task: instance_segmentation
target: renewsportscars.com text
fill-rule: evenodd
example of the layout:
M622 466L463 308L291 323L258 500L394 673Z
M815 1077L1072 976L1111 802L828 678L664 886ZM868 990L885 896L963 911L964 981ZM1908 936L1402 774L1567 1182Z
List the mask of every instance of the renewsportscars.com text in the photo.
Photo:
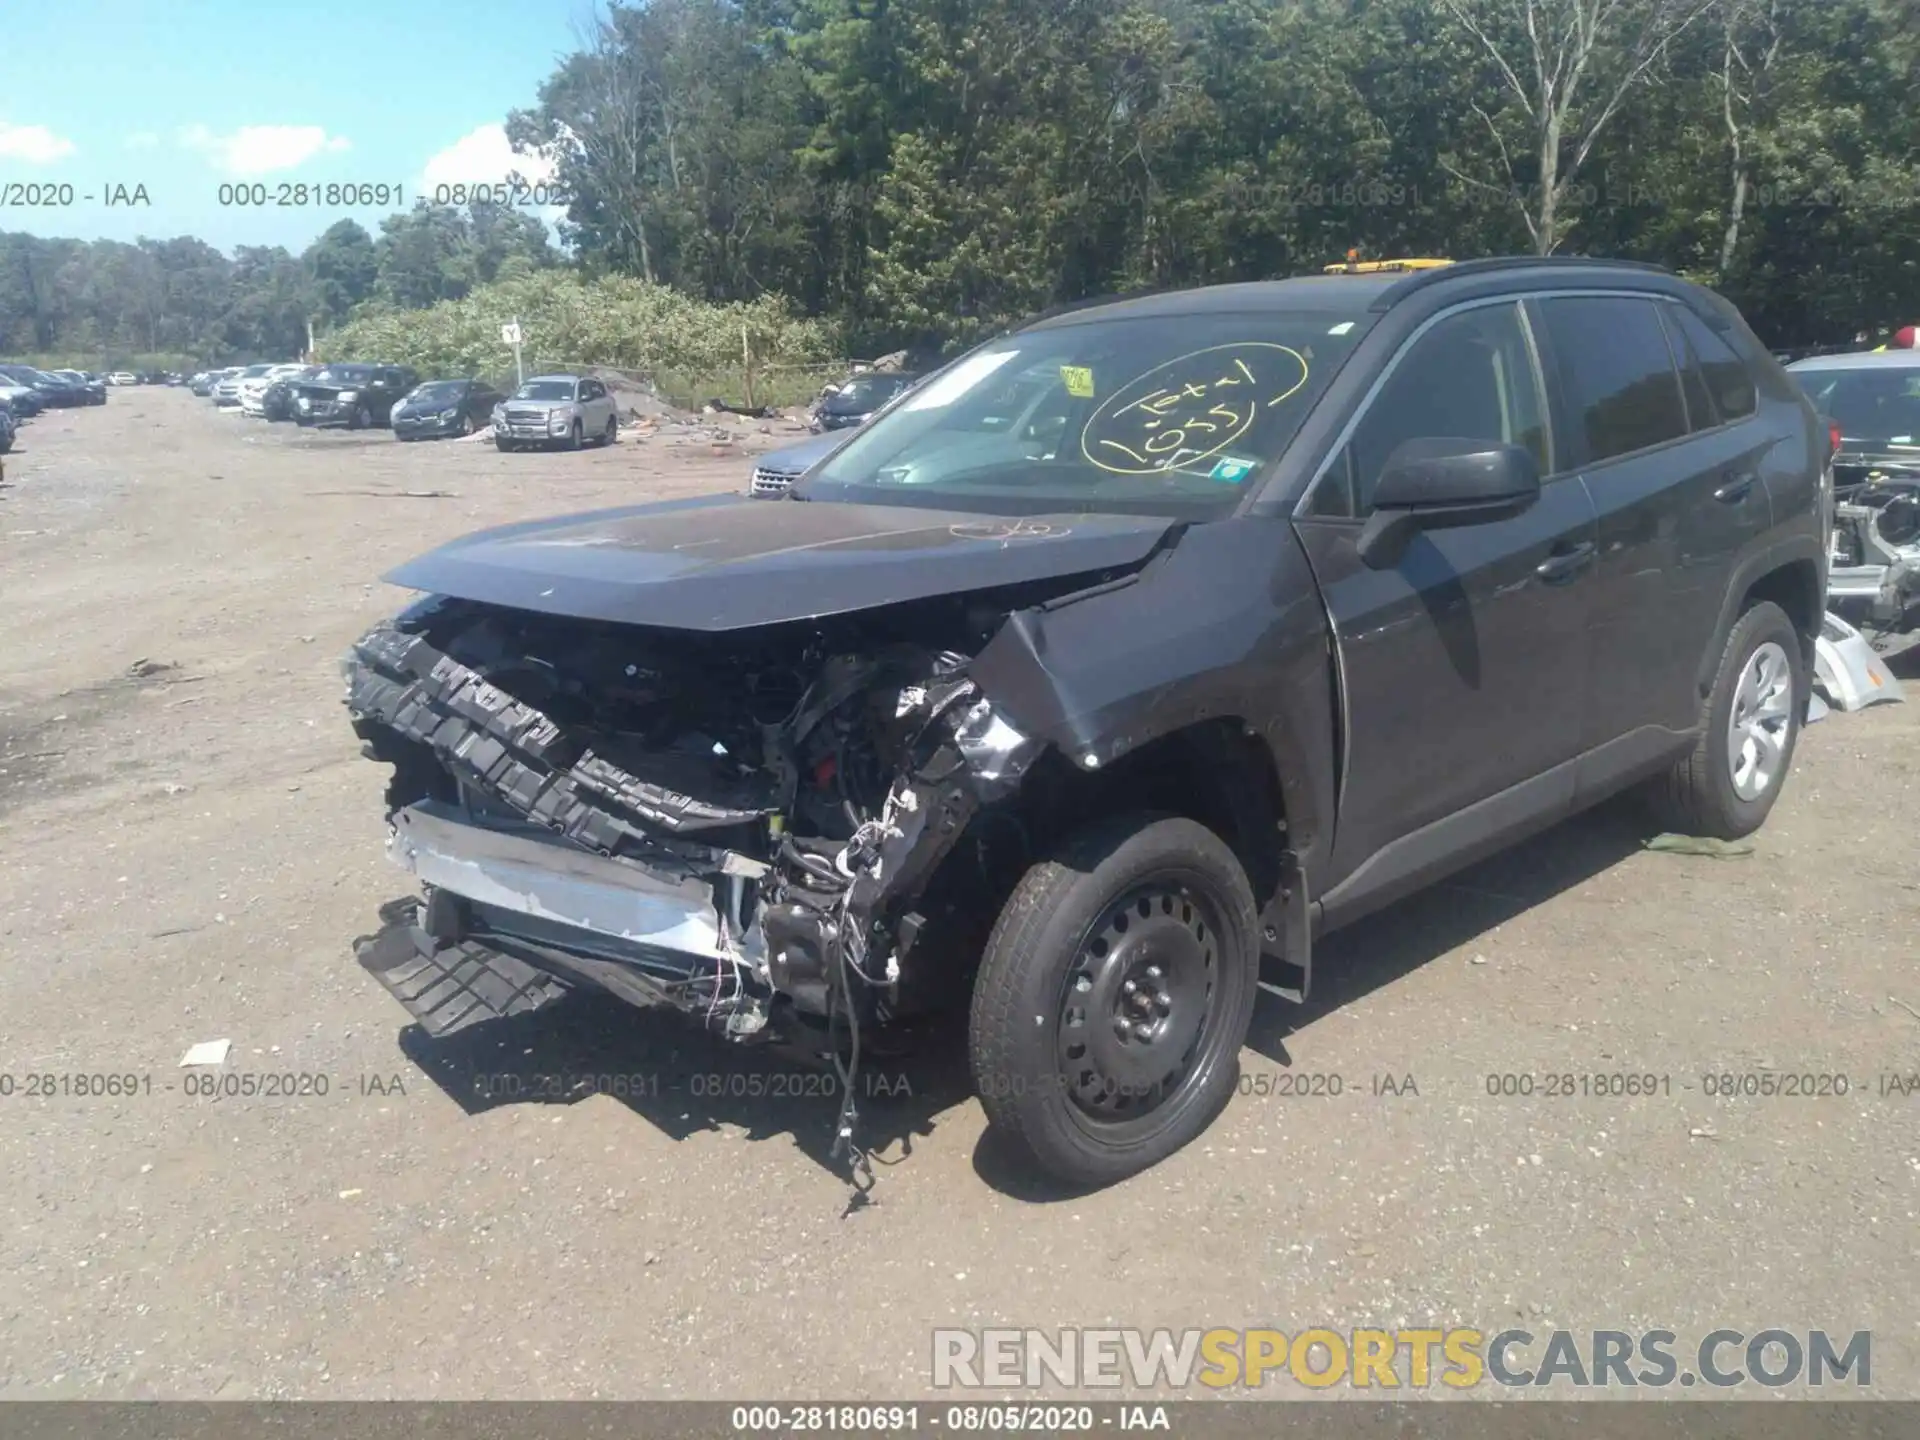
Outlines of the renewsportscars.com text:
M1372 1390L1502 1387L1594 1388L1871 1386L1871 1331L1854 1331L1837 1338L1824 1331L1716 1329L1691 1342L1668 1330L1494 1331L1455 1327L1385 1329L1312 1327L1290 1333L1275 1329L1031 1329L935 1330L931 1381L937 1389L1144 1388L1254 1389L1288 1381L1314 1390L1340 1386Z

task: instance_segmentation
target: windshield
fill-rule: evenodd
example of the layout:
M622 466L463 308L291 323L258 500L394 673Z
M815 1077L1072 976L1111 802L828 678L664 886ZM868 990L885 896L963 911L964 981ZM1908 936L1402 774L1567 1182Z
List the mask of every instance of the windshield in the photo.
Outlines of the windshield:
M869 376L855 378L845 383L822 401L822 408L836 413L851 414L864 414L879 408L908 384L907 378L894 376Z
M247 379L261 378L267 375L273 367L268 365L254 365L242 370L240 378Z
M574 399L574 382L569 380L541 380L527 382L514 392L513 398L521 400L546 401L570 401Z
M337 384L363 384L370 380L372 375L372 367L363 365L334 365L324 368L315 379L322 382Z
M1846 448L1889 450L1920 449L1920 366L1909 368L1867 367L1800 372L1797 376L1818 410L1839 424Z
M794 492L799 498L832 498L1009 514L1118 512L1204 518L1230 513L1261 466L1282 453L1332 374L1366 329L1363 320L1330 314L1220 314L1093 319L1018 334L986 344L925 382L812 473Z
M409 401L424 404L446 404L459 400L466 387L466 383L457 381L442 381L423 384L409 396Z

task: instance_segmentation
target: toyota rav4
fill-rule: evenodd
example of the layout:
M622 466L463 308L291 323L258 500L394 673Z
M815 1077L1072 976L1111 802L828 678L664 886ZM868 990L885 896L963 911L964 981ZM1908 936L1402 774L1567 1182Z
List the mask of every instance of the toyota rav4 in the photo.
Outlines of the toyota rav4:
M1822 612L1831 488L1827 428L1727 302L1664 271L1622 263L1532 258L1299 278L1108 301L1049 316L985 344L926 380L774 502L722 495L511 525L450 543L389 574L423 598L357 643L344 662L351 716L370 756L389 765L389 854L425 891L359 954L429 1034L534 1010L575 989L679 1010L737 1042L780 1037L843 1069L837 1142L857 1159L850 1067L876 1033L949 1006L965 1012L974 1084L991 1124L1051 1175L1084 1186L1138 1172L1199 1134L1231 1093L1258 987L1305 998L1316 937L1607 796L1639 785L1673 828L1734 838L1760 827L1789 773Z

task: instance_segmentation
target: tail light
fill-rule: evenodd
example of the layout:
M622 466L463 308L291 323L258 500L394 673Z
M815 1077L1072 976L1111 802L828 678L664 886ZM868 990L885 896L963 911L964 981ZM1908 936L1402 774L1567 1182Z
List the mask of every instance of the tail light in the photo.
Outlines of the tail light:
M1837 422L1830 420L1828 424L1829 452L1829 461L1841 450L1843 439L1841 429Z

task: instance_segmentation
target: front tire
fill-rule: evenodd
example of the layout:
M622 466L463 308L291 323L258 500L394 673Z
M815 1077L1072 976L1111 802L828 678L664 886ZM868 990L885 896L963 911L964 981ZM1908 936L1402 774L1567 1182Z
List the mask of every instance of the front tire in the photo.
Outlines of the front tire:
M572 451L579 451L583 445L583 428L581 423L577 418L573 423L569 433L566 448Z
M617 416L610 415L600 438L600 444L604 447L610 447L616 443L618 426Z
M510 452L517 448L516 443L500 436L495 436L495 443L498 450L503 453Z
M354 430L369 428L372 420L370 409L363 403L356 405L349 418L348 428Z
M1256 906L1247 877L1229 847L1210 830L1186 818L1133 814L1088 826L1027 872L1000 913L975 980L968 1043L975 1088L994 1130L1051 1176L1079 1188L1108 1184L1151 1167L1202 1133L1230 1097L1254 1005L1259 962Z
M1811 675L1802 639L1785 612L1773 602L1760 602L1743 613L1729 634L1712 688L1703 703L1700 736L1693 750L1650 784L1647 793L1657 817L1666 828L1681 833L1730 840L1747 836L1763 825L1785 781L1810 693Z

